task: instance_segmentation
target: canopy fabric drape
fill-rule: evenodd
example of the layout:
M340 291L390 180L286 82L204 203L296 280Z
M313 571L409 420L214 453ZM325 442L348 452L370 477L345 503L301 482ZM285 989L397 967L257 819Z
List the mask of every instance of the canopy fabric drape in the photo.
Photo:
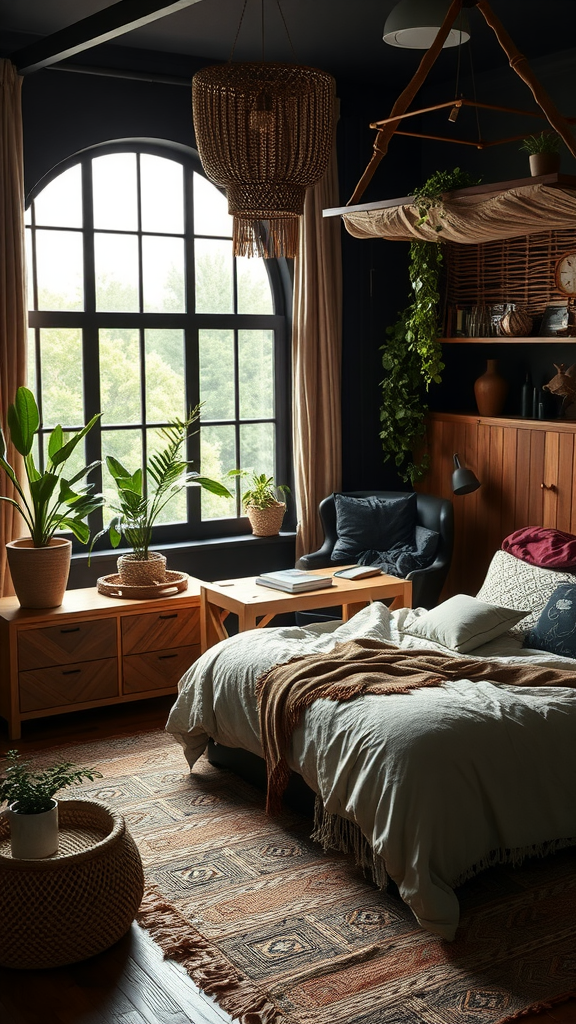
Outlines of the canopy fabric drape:
M381 237L392 240L411 241L415 239L426 241L448 241L466 244L475 244L550 230L560 230L574 227L576 219L576 189L531 184L498 192L447 197L440 206L431 208L425 223L417 224L421 218L417 206L408 204L372 210L345 213L342 218L349 233L358 238Z
M25 280L24 190L21 96L22 80L9 60L0 59L0 201L2 205L0 219L0 419L5 429L8 405L13 401L17 388L26 383L27 331ZM6 543L22 534L23 524L18 512L8 502L2 501L0 505L0 596L13 593L6 557ZM14 498L14 490L5 473L0 472L0 494ZM21 459L9 444L7 458L20 477Z
M341 487L341 376L342 322L342 272L340 227L338 219L323 218L322 209L338 204L338 180L335 145L325 177L307 192L300 230L299 251L295 264L293 320L293 448L298 526L296 544L296 558L317 549L322 542L323 534L317 506L323 498Z

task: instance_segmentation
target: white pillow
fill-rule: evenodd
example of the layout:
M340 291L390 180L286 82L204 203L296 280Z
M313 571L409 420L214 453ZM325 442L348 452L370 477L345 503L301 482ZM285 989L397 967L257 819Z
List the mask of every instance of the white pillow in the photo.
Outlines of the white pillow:
M479 600L517 610L526 609L528 614L510 631L514 636L521 636L534 627L553 593L560 583L576 583L576 574L534 566L521 560L502 550L498 550L494 555L481 588L476 596Z
M459 594L454 596L414 620L403 632L435 642L458 653L464 654L505 633L526 614L526 609L518 610L492 605L465 594Z

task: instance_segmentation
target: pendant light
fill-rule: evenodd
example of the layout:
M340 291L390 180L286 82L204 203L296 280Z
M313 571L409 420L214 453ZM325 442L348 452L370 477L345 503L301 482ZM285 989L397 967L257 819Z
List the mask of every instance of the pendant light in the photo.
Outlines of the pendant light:
M450 0L401 0L390 13L385 23L383 37L384 41L390 45L398 47L427 50L432 44L444 20L450 5ZM462 10L443 44L443 48L454 47L466 42L470 39L470 28L467 13Z
M317 182L326 171L333 143L335 82L328 72L295 64L264 62L234 63L230 60L225 64L207 67L195 74L192 83L193 116L197 147L203 167L209 179L226 191L229 212L233 217L233 248L235 256L292 257L297 256L299 220L303 210L306 190ZM283 20L279 0L275 0Z

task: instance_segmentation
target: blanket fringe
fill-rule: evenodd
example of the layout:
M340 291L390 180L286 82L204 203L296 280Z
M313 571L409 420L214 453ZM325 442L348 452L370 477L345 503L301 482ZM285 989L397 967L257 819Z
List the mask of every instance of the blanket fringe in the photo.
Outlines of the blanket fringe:
M291 1018L283 1014L267 993L237 971L216 945L205 939L177 909L168 902L154 886L147 886L136 920L146 929L161 948L165 956L181 964L187 973L203 992L214 997L223 1010L244 1024L291 1024Z
M316 795L314 815L314 828L311 838L321 844L324 852L334 849L354 856L355 863L371 881L381 889L385 889L388 884L389 879L383 859L374 853L368 841L357 824L338 815L326 812L321 797Z
M566 847L576 846L576 837L553 840L520 848L508 849L502 848L494 850L456 877L451 883L452 887L456 888L474 876L491 867L510 863L514 867L519 867L526 858L537 857L543 858Z

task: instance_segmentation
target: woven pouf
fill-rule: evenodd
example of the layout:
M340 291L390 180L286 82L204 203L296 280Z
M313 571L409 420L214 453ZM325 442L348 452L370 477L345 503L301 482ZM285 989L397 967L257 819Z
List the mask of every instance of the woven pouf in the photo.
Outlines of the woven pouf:
M10 854L9 823L4 817L0 821L0 965L22 969L54 968L86 959L110 947L127 932L141 902L144 883L140 854L125 825L123 817L97 801L72 800L59 802L60 849L54 856L37 860L13 859Z

